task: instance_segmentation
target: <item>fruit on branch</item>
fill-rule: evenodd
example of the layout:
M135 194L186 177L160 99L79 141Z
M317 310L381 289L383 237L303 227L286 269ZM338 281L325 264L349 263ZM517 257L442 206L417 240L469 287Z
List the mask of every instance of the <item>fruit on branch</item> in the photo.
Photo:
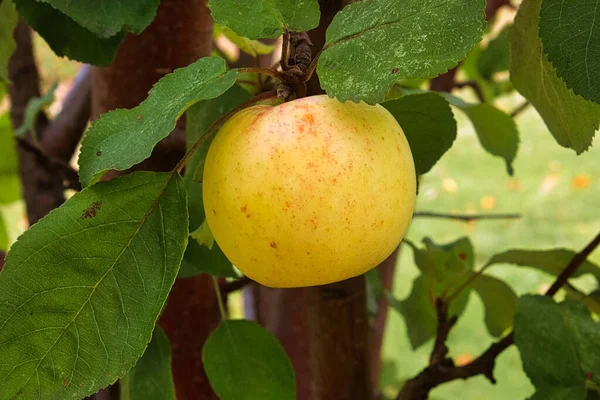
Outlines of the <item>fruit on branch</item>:
M360 275L384 260L400 243L412 218L416 193L416 177L412 155L403 131L390 113L379 105L344 103L321 95L302 98L276 106L258 105L242 110L227 121L219 130L206 157L203 179L203 197L208 224L224 254L247 276L264 285L274 287L297 287L327 284Z

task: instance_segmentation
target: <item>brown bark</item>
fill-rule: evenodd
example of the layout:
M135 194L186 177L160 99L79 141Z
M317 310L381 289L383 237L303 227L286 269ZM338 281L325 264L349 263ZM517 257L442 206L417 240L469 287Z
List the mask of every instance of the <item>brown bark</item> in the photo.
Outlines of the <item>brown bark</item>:
M144 100L153 84L163 76L177 68L188 65L199 58L210 55L212 30L212 20L204 0L164 0L160 6L155 21L139 36L129 35L124 41L114 62L106 68L95 68L93 72L92 113L95 117L114 108L132 108ZM177 396L180 399L204 400L217 398L208 383L201 361L201 349L206 338L219 322L218 308L210 276L201 275L196 277L177 280L169 296L167 305L159 321L171 342L173 353L172 364ZM172 169L185 151L184 124L180 123L172 135L158 144L151 158L138 167L149 170L163 171Z
M64 201L63 186L61 176L39 164L36 154L19 145L18 150L20 177L22 182L23 195L25 202L29 221L32 225L53 209L61 205ZM7 86L11 100L11 108L10 113L13 126L16 128L22 125L26 107L30 99L40 96L39 77L33 54L30 29L21 19L14 32L14 37L17 47L9 62L8 68L9 80L13 83ZM41 112L37 115L34 125L35 130L40 140L43 138L44 132L49 123L46 113ZM32 133L27 131L26 138L31 139Z
M379 382L379 377L381 366L381 352L384 332L388 313L389 305L384 295L377 300L377 310L374 319L370 328L370 352L371 380L373 387L377 389ZM391 255L378 266L378 271L380 280L384 289L388 291L392 290L398 256L401 248L397 248Z
M40 141L41 146L48 155L63 161L68 162L72 157L90 118L91 112L91 89L92 85L91 78L92 68L88 65L84 65L76 76L71 90L64 101L61 111L48 127Z

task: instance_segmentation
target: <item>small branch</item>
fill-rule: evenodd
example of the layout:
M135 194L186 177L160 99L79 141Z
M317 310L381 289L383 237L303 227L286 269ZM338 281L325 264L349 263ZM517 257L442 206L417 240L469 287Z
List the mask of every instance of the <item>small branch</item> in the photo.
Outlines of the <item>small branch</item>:
M430 365L415 377L407 381L397 396L396 400L426 400L431 390L440 384L459 379L466 379L479 375L483 375L492 383L496 383L493 373L497 356L514 343L514 331L499 341L493 344L475 360L463 366L455 366L448 362L440 362L434 363L444 351L445 343L439 344L439 339L444 337L446 328L443 324L445 320L443 312L436 303L438 310L438 334L432 355ZM584 249L575 255L544 295L552 297L563 286L567 283L568 278L572 276L588 257L600 244L600 232Z
M562 272L557 278L550 288L546 291L545 296L552 296L557 293L560 288L567 283L568 279L572 276L583 263L592 252L600 245L600 232L583 250L576 254Z
M478 98L480 102L481 103L485 103L485 97L481 88L479 84L475 81L465 81L467 82L455 83L454 87L459 88L469 87L473 89Z
M523 218L521 214L514 213L504 214L475 214L471 215L465 214L454 214L431 212L415 212L412 217L431 218L446 219L457 220L467 222L478 220L490 220L513 219L518 219Z
M438 325L435 343L430 358L430 365L432 365L449 362L453 366L452 360L446 359L449 350L446 345L446 341L449 335L450 331L457 321L457 316L453 316L452 318L448 319L448 310L449 302L444 301L442 298L437 298L435 303L436 307Z
M289 52L290 36L290 32L286 29L284 28L282 40L282 49L281 54L280 65L283 71L286 71L290 69L289 62Z
M221 291L224 297L234 292L242 289L249 284L253 282L250 278L244 276L244 277L241 278L230 282L225 282L225 283L221 285Z
M510 116L513 118L517 117L520 114L528 108L530 104L528 101L525 101L524 103L520 105L514 110L510 113Z
M311 78L316 69L319 58L323 52L324 51L325 51L327 47L322 48L312 60L308 67L307 71L305 71L305 77L303 81L308 82Z
M211 276L216 296L220 314L221 316L222 321L224 321L228 319L227 317L227 313L226 313L220 286L219 283L218 278L214 276Z
M92 68L88 65L82 66L74 80L73 85L64 102L61 111L58 115L44 131L40 141L41 147L48 155L63 161L67 162L71 159L80 140L84 132L91 114L91 93L92 83L91 78Z
M3 268L5 263L6 253L4 253L1 249L0 251L0 272L1 272Z
M265 74L271 76L280 80L281 81L285 81L285 75L278 71L273 69L258 67L246 67L242 68L237 69L239 73L250 73Z
M78 173L66 163L61 160L50 156L41 148L35 143L24 137L17 137L18 146L34 155L39 165L46 168L49 172L54 172L60 176L63 180L65 189L72 189L77 191L81 191L81 186Z
M206 140L225 122L232 116L241 110L249 107L261 101L268 99L277 97L277 91L268 91L260 94L256 96L237 107L225 114L212 124L200 138L198 139L194 145L179 162L175 168L176 172L181 172L191 157Z

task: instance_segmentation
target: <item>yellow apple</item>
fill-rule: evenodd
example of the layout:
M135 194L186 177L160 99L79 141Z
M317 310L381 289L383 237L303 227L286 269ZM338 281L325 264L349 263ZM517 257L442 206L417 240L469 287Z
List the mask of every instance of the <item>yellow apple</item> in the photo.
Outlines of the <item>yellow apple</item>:
M416 178L412 155L404 133L392 115L380 105L372 106L362 103L342 103L325 95L299 99L276 106L258 105L242 110L227 121L217 133L206 157L203 179L203 196L207 222L219 246L231 262L250 278L264 285L274 287L297 287L327 284L360 275L380 263L398 246L410 223L414 209L416 190Z

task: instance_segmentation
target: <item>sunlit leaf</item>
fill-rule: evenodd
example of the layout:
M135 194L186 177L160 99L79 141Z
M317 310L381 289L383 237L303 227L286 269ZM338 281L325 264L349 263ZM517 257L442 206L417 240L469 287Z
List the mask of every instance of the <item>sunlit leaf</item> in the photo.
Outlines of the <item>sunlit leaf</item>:
M322 87L331 96L343 101L350 100L356 102L362 100L370 104L382 102L391 86L399 79L414 79L434 77L455 66L481 38L485 24L484 19L485 0L407 0L401 1L379 0L363 0L348 5L335 16L327 31L325 47L319 58L317 70Z
M104 114L94 122L88 130L83 140L79 160L81 183L86 186L96 182L103 173L111 169L125 170L149 157L155 145L173 130L179 117L195 102L218 97L234 84L237 74L236 70L228 70L223 59L216 57L207 57L167 75L155 84L148 96L139 106L131 109L118 109Z
M511 47L511 59L510 68L511 80L514 86L536 109L541 116L550 131L560 145L575 150L578 154L583 152L591 145L594 135L600 124L600 105L588 101L574 94L558 76L552 64L546 59L538 33L540 6L543 0L524 0L520 6L513 26L509 34L509 39Z

